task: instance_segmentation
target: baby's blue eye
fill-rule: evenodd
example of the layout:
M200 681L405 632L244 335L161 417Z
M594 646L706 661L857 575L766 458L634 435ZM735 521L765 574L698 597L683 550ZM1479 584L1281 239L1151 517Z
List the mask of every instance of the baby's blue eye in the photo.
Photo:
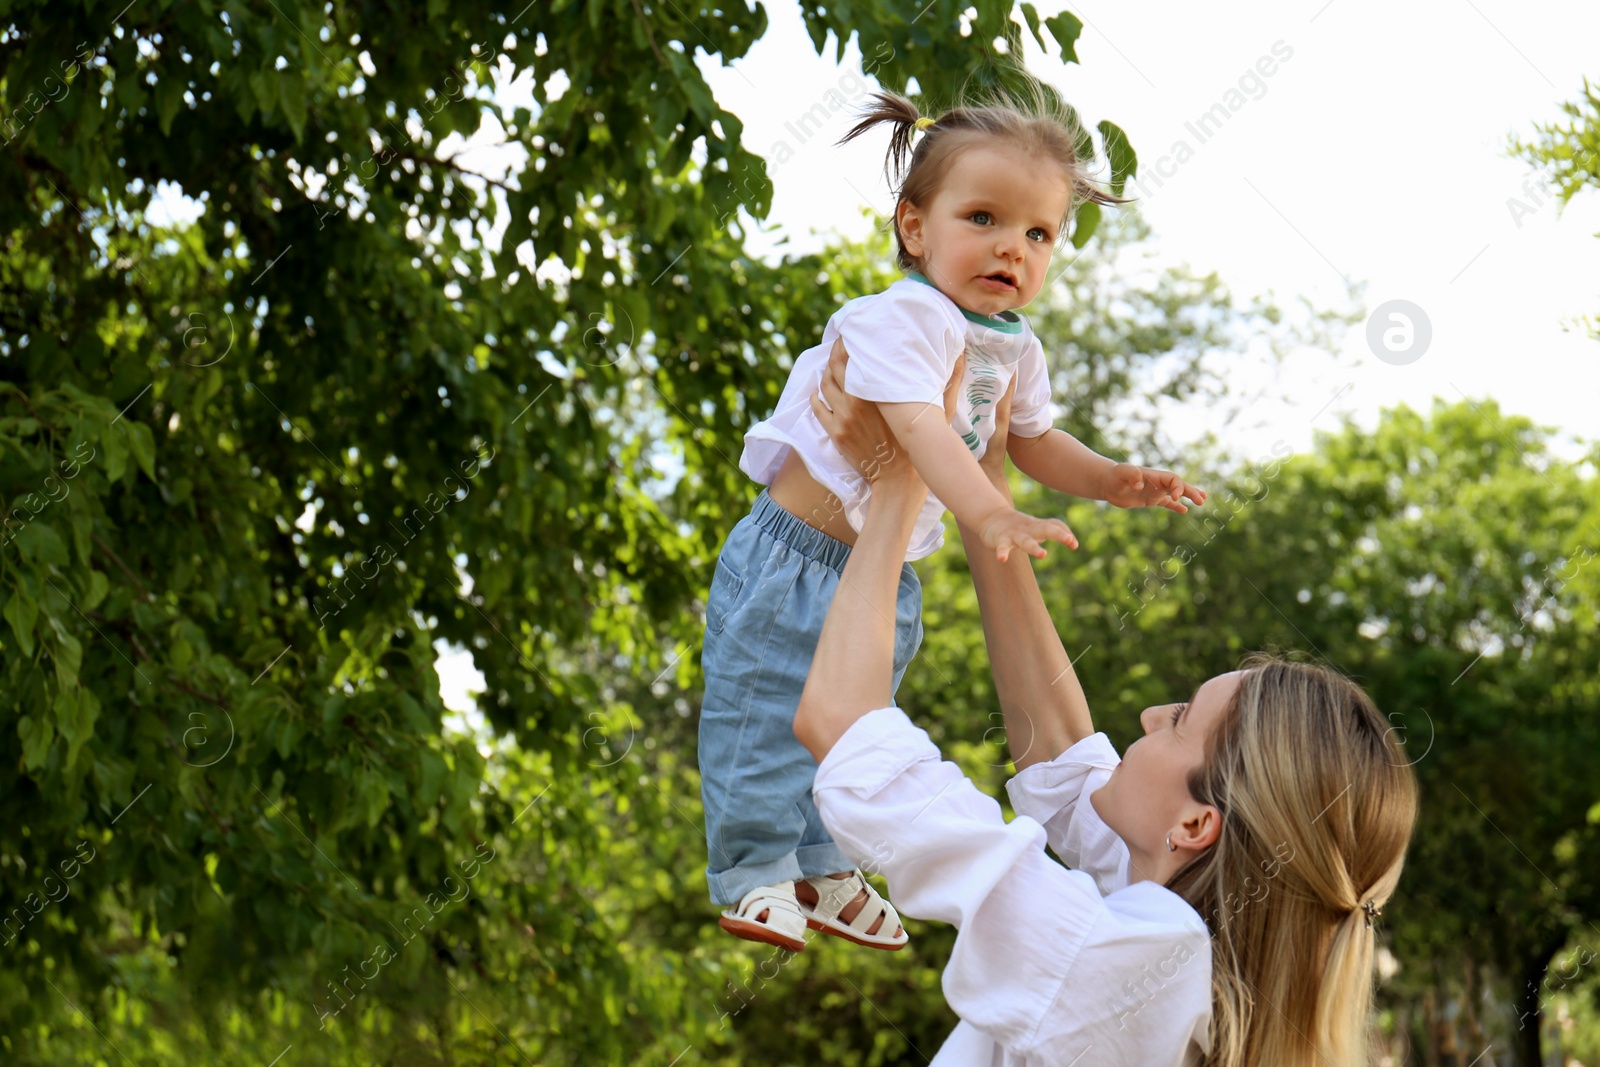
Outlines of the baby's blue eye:
M980 217L986 222L990 217L988 212L973 212L969 217L975 221L977 221ZM985 224L981 222L980 225Z
M1039 235L1035 240L1042 241L1049 240L1049 236L1043 228L1036 227L1029 231L1030 235L1035 234Z

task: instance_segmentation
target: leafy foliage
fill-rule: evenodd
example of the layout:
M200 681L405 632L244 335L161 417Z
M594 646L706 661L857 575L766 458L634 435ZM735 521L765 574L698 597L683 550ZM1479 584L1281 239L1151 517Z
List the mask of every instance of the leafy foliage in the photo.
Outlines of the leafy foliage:
M587 740L618 707L603 682L619 667L692 680L693 597L747 486L731 460L743 427L776 398L791 340L813 336L842 297L882 285L884 270L859 256L767 266L743 255L738 210L763 218L772 186L694 66L698 47L737 60L767 27L760 6L573 2L360 5L138 0L133 5L9 3L0 8L0 234L0 472L11 513L0 567L5 683L0 895L9 923L0 1004L11 1054L62 1060L103 1054L88 1023L156 1024L146 1054L196 1057L209 1041L312 1045L308 1058L490 1055L502 1038L547 1059L608 1058L621 1019L647 1018L646 1031L697 1036L716 1021L651 969L717 971L726 950L647 959L612 926L648 890L685 924L676 861L612 880L612 895L587 893L597 858L634 845L613 829L629 812L662 818L691 788L634 787L621 764L594 766ZM1000 51L952 46L955 4L917 15L909 4L806 13L812 32L888 45L893 85L971 70L981 83L1017 77ZM436 641L471 648L485 677L484 728L511 742L489 763L471 735L445 729L433 663ZM476 174L458 154L461 136L494 135L529 160L517 178ZM166 225L151 208L165 182L202 206L192 225ZM1009 3L985 3L976 23L982 40L1020 42ZM499 109L489 87L531 70L535 108ZM679 478L660 477L663 453L683 464ZM65 1020L83 1044L51 1037Z

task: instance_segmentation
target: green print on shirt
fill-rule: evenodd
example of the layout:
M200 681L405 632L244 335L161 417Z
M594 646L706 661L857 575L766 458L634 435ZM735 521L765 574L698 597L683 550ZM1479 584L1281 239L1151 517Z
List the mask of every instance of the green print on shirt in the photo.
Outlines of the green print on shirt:
M971 451L976 452L980 443L976 428L987 413L982 409L993 406L1000 390L1000 378L993 366L979 365L971 369L972 381L967 385L966 398L969 404L968 418L973 431L963 434L963 439Z

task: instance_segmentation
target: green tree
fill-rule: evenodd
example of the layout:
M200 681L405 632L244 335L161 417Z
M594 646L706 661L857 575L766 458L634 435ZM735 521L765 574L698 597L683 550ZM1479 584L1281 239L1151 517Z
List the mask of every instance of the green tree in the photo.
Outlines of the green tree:
M684 991L727 965L725 945L642 959L606 902L650 887L670 921L685 924L681 886L621 857L687 852L685 829L641 847L620 835L630 813L658 826L690 788L681 752L652 787L590 743L621 711L585 658L689 682L707 564L749 492L732 460L743 428L776 398L794 339L814 337L840 298L882 286L883 263L814 256L770 267L743 254L738 209L765 218L771 182L694 66L697 48L734 61L767 29L761 6L613 0L346 5L228 0L38 3L0 5L0 479L4 500L0 913L8 918L0 1011L9 1058L57 1063L122 1055L212 1060L203 1049L296 1047L296 1061L486 1062L510 1044L550 1062L596 1062L708 1039L718 1019ZM816 44L856 40L886 86L1011 82L1024 31L1072 56L1079 20L986 0L964 39L958 2L806 8ZM445 730L433 661L439 641L470 648L487 679L482 709L492 734L518 742L489 764L469 736ZM474 173L447 145L482 128L528 157L522 172L504 180ZM495 77L532 69L536 108L502 111L489 94ZM164 182L202 206L192 225L155 225L149 207ZM1120 129L1100 122L1117 189L1136 161ZM646 459L664 447L685 469L667 490ZM476 862L473 893L434 909ZM398 939L393 961L371 964L377 943ZM1087 242L1098 217L1084 211L1075 238ZM564 280L533 274L554 259Z

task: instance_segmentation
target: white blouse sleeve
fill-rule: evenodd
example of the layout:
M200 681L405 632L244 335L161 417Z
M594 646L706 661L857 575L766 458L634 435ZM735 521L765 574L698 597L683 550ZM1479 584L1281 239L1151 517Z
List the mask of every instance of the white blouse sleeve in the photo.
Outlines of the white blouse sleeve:
M1070 867L1090 873L1104 895L1128 885L1129 851L1120 837L1106 825L1094 809L1089 797L1108 780L1120 759L1106 735L1101 731L1081 740L1051 761L1032 765L1017 773L1006 785L1014 810L1043 825L1052 851Z
M910 282L895 285L865 301L840 319L839 330L849 356L846 371L845 391L856 397L877 402L924 402L942 405L944 390L958 357L965 347L964 331L936 301L948 299L922 283Z
M875 710L853 724L819 766L813 791L822 820L846 855L886 877L894 903L905 916L950 922L959 932L941 983L948 1002L960 1017L1008 1050L1041 1063L1180 1064L1191 1041L1203 1036L1210 1016L1209 942L1199 916L1171 891L1144 882L1104 900L1090 875L1061 867L1044 855L1045 829L1025 814L1007 824L997 803L974 786L897 707Z

